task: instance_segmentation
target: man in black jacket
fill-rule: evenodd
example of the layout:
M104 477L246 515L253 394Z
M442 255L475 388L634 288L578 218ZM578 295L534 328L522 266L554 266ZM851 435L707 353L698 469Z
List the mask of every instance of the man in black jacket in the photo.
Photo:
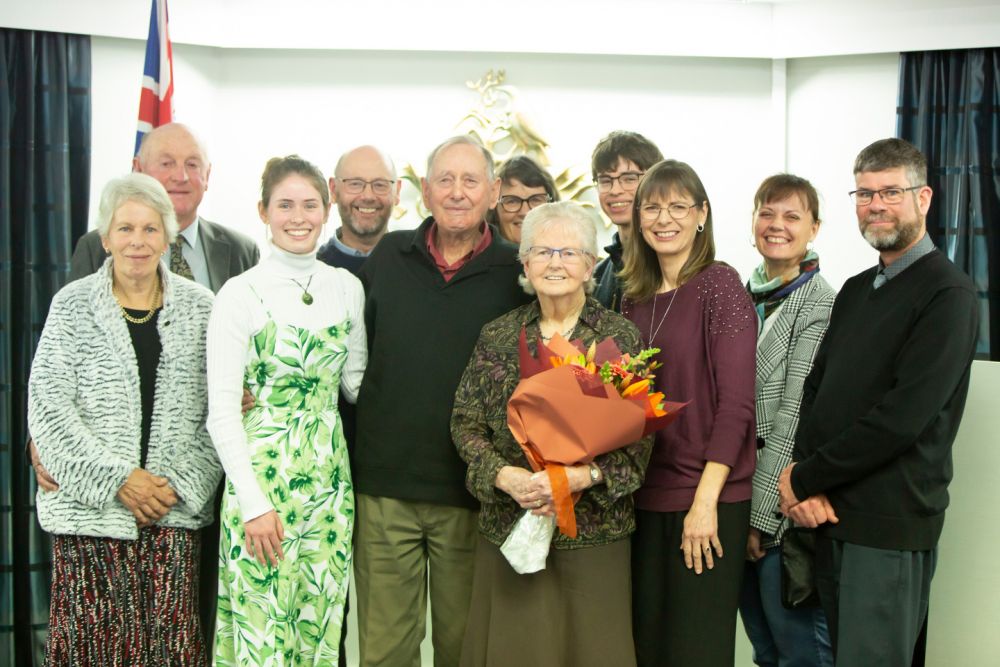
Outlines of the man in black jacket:
M863 238L880 252L879 265L847 280L836 300L829 327L804 390L794 460L778 479L782 511L802 526L818 527L816 559L817 586L827 618L838 664L908 667L925 615L952 474L951 448L963 414L978 327L977 297L971 280L937 250L927 235L925 218L933 194L926 181L926 159L913 145L898 139L885 139L864 148L855 162L856 189L852 193Z
M484 222L485 213L497 203L499 188L490 153L470 136L456 136L432 150L422 187L423 199L431 214L417 229L390 232L378 244L358 273L366 289L365 317L369 344L369 360L357 402L357 440L352 461L356 495L355 571L361 665L419 665L429 578L435 665L457 665L471 596L477 502L464 486L466 468L450 437L450 421L455 391L483 325L528 300L516 281L521 271L514 246L501 239L497 230Z
M665 159L655 144L639 133L619 130L610 133L599 142L592 153L592 172L602 210L616 228L611 244L603 248L609 255L599 262L594 271L596 286L594 297L609 309L620 312L622 291L617 275L624 265L624 244L630 233L635 192L643 174L656 163Z

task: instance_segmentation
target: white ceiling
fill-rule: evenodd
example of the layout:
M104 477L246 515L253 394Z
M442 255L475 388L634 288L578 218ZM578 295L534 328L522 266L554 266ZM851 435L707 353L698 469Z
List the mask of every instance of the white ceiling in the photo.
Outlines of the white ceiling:
M508 0L488 3L465 0L384 0L369 3L353 0L169 0L172 42L222 48L514 52L665 56L697 56L777 58L1000 46L1000 2L984 0L561 0ZM146 38L150 0L8 0L0 5L0 26L142 39Z

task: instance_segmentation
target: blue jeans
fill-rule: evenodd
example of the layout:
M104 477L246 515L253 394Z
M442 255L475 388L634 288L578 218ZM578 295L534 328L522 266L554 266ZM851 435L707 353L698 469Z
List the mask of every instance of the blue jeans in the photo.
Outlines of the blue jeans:
M780 597L780 547L767 549L765 556L756 562L746 564L740 602L740 613L746 633L753 647L753 657L755 664L761 667L832 667L834 663L826 621L822 608L810 608L791 610L783 608Z

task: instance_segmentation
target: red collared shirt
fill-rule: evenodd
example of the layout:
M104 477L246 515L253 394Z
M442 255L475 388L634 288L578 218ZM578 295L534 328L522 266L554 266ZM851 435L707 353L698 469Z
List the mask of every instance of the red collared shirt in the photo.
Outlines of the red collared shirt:
M428 250L435 262L436 266L447 283L466 263L483 252L490 244L492 240L492 233L489 224L482 223L482 234L478 244L473 250L453 263L449 264L434 242L437 226L436 220L428 228L425 239Z

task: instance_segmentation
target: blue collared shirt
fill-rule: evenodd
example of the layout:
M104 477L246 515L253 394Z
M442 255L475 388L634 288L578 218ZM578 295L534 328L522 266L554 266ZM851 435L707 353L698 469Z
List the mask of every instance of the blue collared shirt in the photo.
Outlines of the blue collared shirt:
M880 257L879 267L874 280L874 288L877 289L890 280L896 277L922 257L935 250L935 246L926 231L920 240L889 266L885 266Z

